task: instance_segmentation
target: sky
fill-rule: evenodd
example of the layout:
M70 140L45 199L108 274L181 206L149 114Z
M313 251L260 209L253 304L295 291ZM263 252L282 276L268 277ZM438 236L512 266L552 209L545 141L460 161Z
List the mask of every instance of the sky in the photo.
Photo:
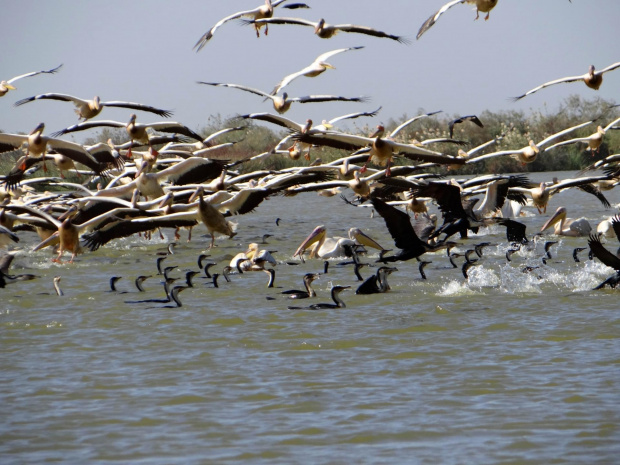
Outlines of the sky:
M515 103L510 98L550 80L586 73L590 63L601 69L620 60L619 0L499 0L488 21L476 20L473 5L455 5L419 40L414 39L421 24L444 4L444 0L306 0L312 9L294 10L276 8L275 16L300 17L315 21L323 17L329 23L353 23L408 37L410 45L364 35L341 33L330 39L319 39L309 27L273 24L268 35L257 38L252 28L233 20L220 28L203 50L197 53L192 48L201 35L224 16L261 5L262 0L230 0L68 1L10 0L4 3L0 23L4 44L0 66L0 79L9 79L20 74L64 65L56 75L44 74L14 82L17 89L0 98L0 131L29 133L39 122L45 122L47 134L78 122L70 102L36 101L14 108L16 100L47 92L65 93L79 97L137 102L175 111L172 119L197 130L213 123L218 115L224 119L240 114L273 111L271 104L252 94L233 89L197 85L196 81L237 83L269 92L283 77L310 64L322 52L359 45L365 48L333 56L329 61L337 68L314 78L299 78L286 88L290 96L325 94L370 98L368 103L295 104L284 116L301 123L309 118L316 122L357 111L383 110L367 125L372 126L427 111L441 110L450 115L480 114L484 110L553 113L566 97L577 94L588 100L596 96L613 101L620 100L620 68L605 74L603 87L597 92L578 82L548 87ZM132 110L106 108L97 118L126 122ZM138 113L138 122L160 121L157 115ZM94 135L93 130L75 136L75 140Z

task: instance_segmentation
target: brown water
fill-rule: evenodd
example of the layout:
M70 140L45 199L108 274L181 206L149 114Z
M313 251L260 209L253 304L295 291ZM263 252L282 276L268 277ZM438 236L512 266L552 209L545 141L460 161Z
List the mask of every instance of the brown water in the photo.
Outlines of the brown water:
M58 462L67 463L422 463L426 464L497 463L617 463L620 452L620 342L619 291L590 289L614 272L596 261L573 262L572 249L587 245L586 238L560 238L547 265L541 264L542 242L532 251L518 252L508 264L504 228L492 227L453 251L461 251L484 239L494 242L467 280L450 266L444 251L428 255L427 281L421 281L416 260L397 264L399 270L390 276L391 293L363 296L345 290L346 309L313 311L286 309L292 302L279 295L282 290L302 287L303 273L323 270L322 260L307 260L304 264L286 265L295 249L316 225L325 224L331 234L345 236L350 227L360 227L389 249L394 246L381 218L364 209L347 206L339 198L326 199L310 193L291 198L276 197L262 203L255 213L238 217L239 233L232 241L220 237L210 259L219 263L211 270L220 271L230 257L266 233L274 234L266 248L277 251L276 289L266 289L267 274L259 272L233 276L214 290L205 279L195 279L196 287L181 292L182 308L165 308L159 303L132 304L125 301L164 297L154 258L171 240L124 239L79 257L74 265L50 264L51 252L22 251L14 261L13 273L34 272L40 279L8 285L1 293L0 454L2 464ZM587 216L594 225L617 210L605 210L592 196L576 191L553 196L547 215L523 217L531 237L559 205L566 205L572 217ZM164 263L179 266L171 275L181 278L209 243L199 225L190 244L183 239ZM328 302L332 284L358 285L351 269L333 260L328 273L315 282L316 302ZM148 292L138 293L132 282L139 274L154 274L143 284ZM63 298L54 293L51 282L53 276L62 275ZM34 234L22 232L20 246L37 243ZM118 293L109 292L108 279L119 274ZM618 190L606 194L614 206L620 202ZM520 272L525 265L541 266L532 273ZM375 270L363 268L365 278ZM615 239L606 246L616 251ZM532 179L550 179L555 173Z

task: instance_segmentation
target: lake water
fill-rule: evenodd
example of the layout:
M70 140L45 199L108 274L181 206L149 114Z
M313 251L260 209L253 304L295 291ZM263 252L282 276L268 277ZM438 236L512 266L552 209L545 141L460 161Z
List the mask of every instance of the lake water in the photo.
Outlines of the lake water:
M173 238L124 239L79 256L74 264L51 264L52 251L30 252L37 240L34 233L20 233L22 250L13 262L12 273L37 273L37 280L14 283L1 290L0 459L3 464L62 462L80 464L327 463L516 464L567 463L618 463L620 455L620 300L618 290L589 290L614 272L582 252L580 264L571 258L574 247L588 247L586 238L557 238L547 265L541 263L543 240L534 250L518 252L507 263L505 227L486 228L452 251L463 251L484 239L493 242L467 280L449 262L444 251L426 255L428 281L421 280L416 260L396 264L398 271L390 275L390 293L365 296L353 294L358 284L352 269L334 258L327 274L313 284L319 295L311 302L330 302L329 289L337 283L354 287L341 295L348 307L335 310L287 310L287 305L304 305L309 300L293 302L278 294L285 289L301 289L303 273L323 271L322 259L287 266L296 247L319 223L327 227L329 235L345 236L350 227L360 227L387 248L395 248L381 216L309 192L292 198L274 197L262 203L254 213L237 217L238 235L232 240L219 237L209 259L219 263L210 270L220 272L229 259L266 233L273 234L265 248L276 251L276 288L267 289L267 274L259 272L235 275L215 289L197 276L194 287L181 292L182 308L165 308L163 303L132 304L125 301L164 297L154 261ZM527 207L528 236L532 236L561 204L572 217L586 216L593 225L618 211L620 191L605 192L615 209L605 210L593 196L574 190L553 196L544 216ZM204 227L199 224L188 244L186 231L164 264L178 267L170 275L182 278L186 270L198 269L196 260L209 244ZM530 176L535 181L571 176L575 173L549 173ZM139 275L151 275L140 294L132 282ZM61 276L62 298L54 293L51 278ZM122 276L116 293L109 291L109 277ZM613 238L606 246L615 252L619 244ZM525 265L539 266L531 273L521 272ZM374 263L376 253L362 259ZM364 278L375 270L362 268Z

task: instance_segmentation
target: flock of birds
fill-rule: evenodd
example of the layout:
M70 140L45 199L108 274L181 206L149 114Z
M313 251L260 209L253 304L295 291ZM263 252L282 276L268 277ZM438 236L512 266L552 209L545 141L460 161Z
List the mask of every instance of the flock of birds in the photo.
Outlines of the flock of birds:
M617 272L598 287L615 286L620 282L620 255L606 250L602 239L620 235L620 216L612 215L594 229L585 218L570 220L564 207L560 207L533 239L528 239L519 217L528 202L543 214L552 195L575 187L595 196L606 208L611 207L603 192L620 184L620 155L612 155L590 166L601 174L534 185L525 175L484 175L465 180L445 180L437 172L457 172L461 166L495 157L510 156L525 164L533 162L540 154L568 144L585 144L587 150L597 153L608 130L618 129L620 118L600 124L605 115L563 130L520 148L489 152L502 135L468 151L458 148L458 155L448 155L431 147L441 144L466 145L452 136L456 124L485 124L474 114L455 119L449 126L450 138L406 142L399 134L406 127L437 112L415 116L388 133L381 124L368 136L344 132L335 128L338 121L375 116L378 111L351 113L316 125L310 120L300 123L281 116L295 103L318 103L328 101L365 102L366 98L331 95L290 96L283 90L302 77L315 77L334 67L327 61L339 54L359 50L361 45L324 52L305 68L284 77L268 92L239 84L198 81L204 86L232 88L270 100L276 113L249 113L241 116L242 120L264 121L286 129L288 133L271 151L233 162L209 157L210 153L235 143L216 143L218 136L244 131L243 126L226 128L204 137L182 123L162 120L151 123L139 123L137 114L148 113L167 119L173 112L136 102L90 100L59 93L47 93L19 99L15 107L43 99L73 103L80 122L46 136L44 122L27 134L0 133L0 153L21 152L13 168L2 179L0 214L0 244L8 248L18 242L23 231L35 231L41 239L34 251L53 246L58 251L52 261L60 263L65 252L71 253L69 264L86 248L93 252L116 239L141 234L147 239L160 228L172 228L177 239L182 228L189 230L202 223L211 237L209 248L213 252L217 235L233 238L238 232L230 216L252 213L268 196L290 196L312 191L328 197L339 194L353 207L370 207L382 217L394 243L394 250L387 250L359 228L351 228L348 238L328 237L325 226L319 226L298 246L291 259L347 257L361 283L356 292L362 294L389 292L388 275L398 270L388 263L417 259L424 280L424 254L447 250L447 258L455 266L450 250L482 227L496 224L506 228L507 261L516 250L528 247L544 231L553 227L554 235L587 236L591 255ZM209 44L218 29L234 19L254 27L257 36L274 24L312 27L316 35L326 40L338 33L350 33L407 44L408 38L360 25L335 24L298 18L274 16L274 8L305 11L309 5L281 0L266 0L264 5L231 14L217 22L194 45L198 52ZM277 156L311 160L310 151L323 146L344 150L348 155L334 161L278 170L237 171L244 163ZM268 272L272 288L277 260L255 242L235 257L220 273L228 280L231 273ZM160 268L162 258L156 263L166 285L166 298L131 302L158 302L181 306L179 293L192 285L192 277L203 272L217 288L219 273L209 273L214 262L204 263L205 255L198 257L199 271L187 272L185 285L174 285L168 273L176 267ZM120 146L109 142L87 146L61 138L74 132L105 128L125 128L128 141ZM551 80L514 98L518 100L552 85L581 81L594 90L601 86L604 74L620 67L620 61L598 71L591 65L587 74ZM470 3L487 18L499 0L453 0L445 5L420 26L418 40L454 5ZM0 287L35 277L29 274L11 275L9 267L15 254L9 251L0 263ZM362 257L370 248L377 249L381 266L368 280L361 280ZM16 90L15 81L59 71L61 67L28 73L0 82L0 98ZM286 296L297 299L317 297L311 285L320 273L303 275L304 290L284 291ZM340 294L351 285L334 285L331 303L289 308L321 309L345 307ZM96 119L105 107L125 108L132 111L126 122ZM482 242L466 252L463 276L476 261L488 243ZM61 177L34 177L40 167L47 171L46 161L56 164ZM577 130L597 123L598 127L589 137L567 139ZM73 170L82 182L73 183L63 180L66 170ZM431 200L438 206L443 222L428 211ZM147 275L135 280L139 292ZM408 164L392 165L396 157ZM110 279L112 292L119 277ZM61 296L58 276L53 283ZM547 241L546 253L555 242Z

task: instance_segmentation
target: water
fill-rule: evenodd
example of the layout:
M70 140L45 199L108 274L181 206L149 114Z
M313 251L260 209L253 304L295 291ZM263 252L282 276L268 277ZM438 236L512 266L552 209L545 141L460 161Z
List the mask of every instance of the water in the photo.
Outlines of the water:
M427 281L421 281L416 261L395 264L399 271L390 276L391 293L365 296L344 291L345 310L286 310L293 303L278 294L281 290L302 288L303 273L323 270L321 259L287 266L295 249L316 225L324 223L332 235L345 235L349 227L360 227L389 249L394 245L380 217L369 218L370 210L347 206L338 198L325 199L310 193L291 198L273 197L260 205L255 213L238 217L239 234L232 240L219 237L211 257L218 272L233 255L266 233L274 234L265 248L277 251L276 289L266 289L267 275L261 272L233 276L216 290L197 278L195 288L181 292L182 308L166 308L160 303L129 304L124 301L164 297L154 259L173 238L125 239L80 256L73 265L50 264L51 252L29 250L37 241L33 233L20 233L25 250L16 257L12 272L39 274L36 280L12 284L3 290L0 320L2 367L0 374L0 456L3 464L58 462L67 463L201 464L206 463L515 463L616 463L620 448L618 394L620 354L620 324L618 290L589 291L613 272L597 261L573 262L572 249L587 245L586 238L560 238L547 265L541 264L542 242L533 251L516 253L508 264L504 228L493 227L455 249L462 252L483 238L495 244L485 249L481 265L470 269L469 281L450 265L444 251L428 255ZM571 217L587 216L594 226L617 210L605 210L594 197L575 190L552 197L547 214L524 217L530 238L560 204L566 206ZM185 242L186 232L166 264L179 266L171 275L182 278L185 270L197 269L196 259L208 244L203 225L196 228L192 242ZM350 267L339 267L334 259L327 274L313 284L319 296L312 302L329 302L329 289L335 284L358 285ZM147 292L139 294L132 283L139 274L153 274L144 284ZM117 293L109 292L108 281L112 275L121 275ZM51 282L59 274L64 297L55 295ZM614 206L620 202L618 191L605 193ZM531 176L536 181L571 172ZM520 272L525 265L540 266L530 274ZM618 244L613 239L606 246L615 251ZM375 270L363 267L364 278Z

